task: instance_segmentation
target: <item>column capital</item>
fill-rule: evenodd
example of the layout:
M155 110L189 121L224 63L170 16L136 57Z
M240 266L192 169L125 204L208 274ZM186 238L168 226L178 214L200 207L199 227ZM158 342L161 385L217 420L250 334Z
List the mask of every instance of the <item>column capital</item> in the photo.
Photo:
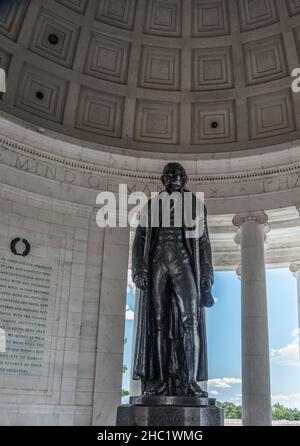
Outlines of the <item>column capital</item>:
M290 271L292 272L295 277L296 277L297 273L300 269L300 260L298 261L292 262L289 267Z
M251 212L239 213L235 215L232 221L235 226L241 227L245 222L250 221L254 221L260 224L266 224L268 220L268 218L267 214L263 211L253 211L255 212Z
M295 206L297 207L296 208L300 215L300 204Z

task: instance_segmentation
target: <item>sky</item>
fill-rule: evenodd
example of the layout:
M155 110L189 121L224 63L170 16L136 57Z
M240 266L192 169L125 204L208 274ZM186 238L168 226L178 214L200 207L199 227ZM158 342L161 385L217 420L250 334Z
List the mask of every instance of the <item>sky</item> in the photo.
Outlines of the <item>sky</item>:
M213 293L217 301L213 308L206 310L207 320L208 354L209 379L208 388L210 395L220 401L227 401L241 404L241 304L240 281L235 272L216 272ZM297 308L297 297L296 280L288 269L267 270L268 318L269 332L272 402L281 404L287 407L300 409L300 371ZM134 319L135 290L129 272L128 279L127 303L125 337L127 341L124 349L124 364L128 365L128 370L123 377L123 388L129 391L133 325Z

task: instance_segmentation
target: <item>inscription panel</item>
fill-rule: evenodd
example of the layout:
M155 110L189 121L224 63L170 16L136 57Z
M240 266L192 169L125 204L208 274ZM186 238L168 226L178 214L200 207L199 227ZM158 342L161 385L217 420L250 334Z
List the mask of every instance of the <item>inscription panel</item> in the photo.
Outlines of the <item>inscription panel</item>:
M0 377L5 377L6 381L11 377L15 387L28 388L33 388L37 390L47 389L47 380L49 372L49 356L51 348L51 320L53 316L53 298L51 300L53 279L53 269L51 265L44 262L33 262L17 258L0 256L0 326L5 335L6 351L0 353Z

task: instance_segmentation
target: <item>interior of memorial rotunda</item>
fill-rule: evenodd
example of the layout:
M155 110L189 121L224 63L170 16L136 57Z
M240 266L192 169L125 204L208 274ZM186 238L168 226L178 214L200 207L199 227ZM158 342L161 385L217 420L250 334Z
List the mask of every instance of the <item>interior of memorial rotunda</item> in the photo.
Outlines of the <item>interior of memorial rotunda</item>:
M272 404L271 355L266 270L288 269L294 281L297 328L300 322L300 90L297 81L300 69L300 0L0 0L0 425L104 426L115 424L117 408L121 401L126 302L133 236L131 227L99 228L96 220L99 204L97 197L100 192L111 192L118 196L122 184L128 194L139 191L149 195L162 189L161 176L164 166L170 161L182 163L188 175L190 190L204 193L215 272L235 272L240 281L241 401L244 425L270 425ZM293 385L300 396L299 372ZM20 286L18 271L22 271L25 282ZM217 307L223 296L219 290ZM280 320L283 332L286 321Z

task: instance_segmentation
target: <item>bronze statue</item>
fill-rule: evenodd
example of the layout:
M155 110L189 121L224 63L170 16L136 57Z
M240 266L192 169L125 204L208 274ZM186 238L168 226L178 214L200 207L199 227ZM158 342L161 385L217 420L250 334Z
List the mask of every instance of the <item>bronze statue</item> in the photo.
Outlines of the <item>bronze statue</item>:
M213 271L210 242L207 226L207 211L202 202L202 210L203 230L198 237L187 237L187 228L183 221L181 226L176 226L174 216L174 202L170 200L170 227L164 227L160 221L157 227L139 225L136 230L133 248L132 271L133 281L141 291L140 307L136 343L133 378L142 381L142 395L195 396L207 396L197 382L208 380L206 344L205 307L213 306L214 300L211 293L213 282ZM179 192L184 197L185 188L188 178L183 167L177 163L170 163L165 166L161 179L166 191L169 195ZM197 220L196 205L197 198L193 193L191 211L195 220ZM150 214L151 201L149 199L147 206Z

